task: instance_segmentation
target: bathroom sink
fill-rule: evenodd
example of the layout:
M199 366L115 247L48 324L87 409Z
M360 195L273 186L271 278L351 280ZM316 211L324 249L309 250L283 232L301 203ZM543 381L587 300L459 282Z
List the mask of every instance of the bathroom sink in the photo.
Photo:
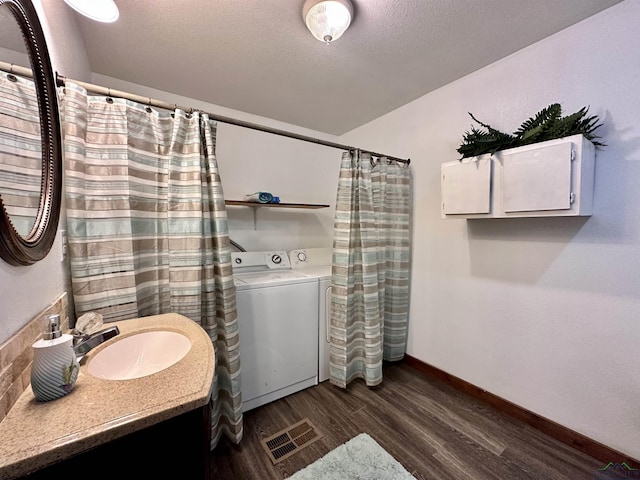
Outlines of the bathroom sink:
M154 330L137 333L116 339L91 356L87 364L87 373L100 378L112 380L125 380L139 378L159 372L173 365L179 361L187 354L191 347L191 343L187 336L180 333L166 330Z

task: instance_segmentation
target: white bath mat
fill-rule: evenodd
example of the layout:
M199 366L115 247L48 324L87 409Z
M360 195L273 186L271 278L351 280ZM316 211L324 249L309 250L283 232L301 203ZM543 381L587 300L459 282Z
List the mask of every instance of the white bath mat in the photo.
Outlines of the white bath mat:
M315 462L294 474L288 480L416 480L413 476L397 461L368 435L363 433L353 438L344 444L339 446Z

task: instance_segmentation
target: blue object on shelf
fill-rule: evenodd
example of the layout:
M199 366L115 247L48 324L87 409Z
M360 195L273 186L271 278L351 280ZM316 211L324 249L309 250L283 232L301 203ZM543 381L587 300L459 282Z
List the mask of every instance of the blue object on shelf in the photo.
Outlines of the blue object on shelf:
M255 193L251 194L245 196L245 201L248 201L262 203L272 203L274 196L269 192L260 191Z

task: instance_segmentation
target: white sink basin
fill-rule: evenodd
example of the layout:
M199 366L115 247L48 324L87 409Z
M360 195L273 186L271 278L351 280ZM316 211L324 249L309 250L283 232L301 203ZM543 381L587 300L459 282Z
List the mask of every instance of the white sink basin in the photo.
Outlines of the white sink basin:
M100 378L112 380L125 380L139 378L159 372L175 364L187 354L191 347L191 342L185 335L172 331L158 330L138 333L120 338L116 337L112 343L96 353L89 361L87 365L87 370L89 374Z

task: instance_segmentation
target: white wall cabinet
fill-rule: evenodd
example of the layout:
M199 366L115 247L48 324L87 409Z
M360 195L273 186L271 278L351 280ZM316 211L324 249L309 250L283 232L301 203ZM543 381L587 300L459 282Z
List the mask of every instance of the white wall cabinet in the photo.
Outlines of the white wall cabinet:
M492 167L492 162L489 156L477 157L472 161L446 163L442 165L442 203L443 213L449 215L472 214L489 214L491 210L491 198L490 194Z
M595 160L595 146L581 135L567 137L501 151L493 155L488 154L459 161L448 162L441 164L441 218L502 218L558 216L590 216L592 212Z

